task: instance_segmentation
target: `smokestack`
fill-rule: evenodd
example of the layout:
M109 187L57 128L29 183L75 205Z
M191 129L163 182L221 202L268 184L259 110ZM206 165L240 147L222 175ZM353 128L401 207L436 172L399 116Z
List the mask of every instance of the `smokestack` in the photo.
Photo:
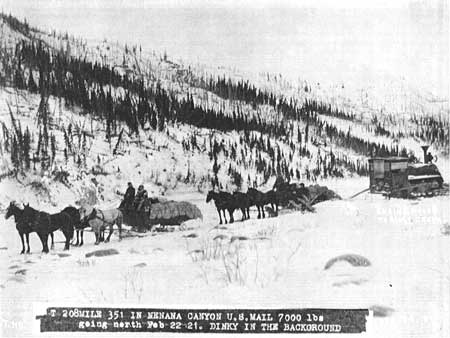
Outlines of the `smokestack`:
M424 159L424 160L425 165L428 161L427 160L427 151L429 147L428 145L424 145L420 147L423 149Z

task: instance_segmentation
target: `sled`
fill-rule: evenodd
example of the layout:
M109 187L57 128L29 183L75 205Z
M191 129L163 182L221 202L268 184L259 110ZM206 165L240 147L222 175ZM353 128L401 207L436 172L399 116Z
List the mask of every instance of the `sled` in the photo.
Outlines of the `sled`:
M152 203L150 201L144 205L140 211L137 211L133 209L123 209L124 221L127 224L142 231L151 229L156 226L162 226L163 229L168 226L180 226L186 221L200 218L201 220L203 218L202 214L196 205L185 201L159 201Z

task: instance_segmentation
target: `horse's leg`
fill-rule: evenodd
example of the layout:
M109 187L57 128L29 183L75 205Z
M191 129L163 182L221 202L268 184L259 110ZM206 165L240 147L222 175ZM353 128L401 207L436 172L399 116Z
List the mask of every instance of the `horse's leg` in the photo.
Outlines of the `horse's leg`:
M71 237L68 236L68 233L64 233L64 234L66 238L64 249L65 250L69 250L70 246L70 243Z
M247 219L250 219L250 214L249 213L250 207L247 207L246 212L247 210Z
M276 213L275 213L277 217L278 215L279 205L277 201L275 204L276 209Z
M42 252L47 253L49 252L48 245L48 233L39 233L38 235L42 243L43 248Z
M234 211L235 210L230 209L228 209L228 210L230 217L230 221L228 222L233 223L234 221L233 215Z
M63 231L65 238L66 238L64 250L69 250L70 246L70 241L73 237L73 231L74 231L72 226L68 227L66 227Z
M217 209L219 216L219 220L220 220L219 224L222 224L222 221L221 210L217 208Z
M257 205L258 214L257 218L260 219L261 217L261 210L260 205Z
M29 236L29 233L24 234L26 235L26 239L27 247L28 247L26 252L27 252L28 255L30 252Z
M54 247L54 233L52 232L50 233L51 239L51 248L53 251Z
M47 233L43 235L45 247L45 253L49 253L48 242L48 233Z
M123 219L123 215L119 217L117 221L117 225L119 230L119 241L121 241L122 237L121 238L122 227Z
M80 237L81 241L79 245L80 246L82 246L84 244L83 241L83 236L84 230L82 229L77 231L80 233ZM77 241L78 239L78 232L77 234Z
M96 231L95 234L96 240L95 245L98 245L100 241L100 231Z
M108 243L110 240L111 236L113 232L113 225L112 223L109 227L109 232L108 236L105 241L105 243Z
M262 218L265 218L264 204L262 205L261 206L262 214Z
M226 210L224 209L222 209L224 220L226 225L228 223L226 215Z
M22 252L21 250L20 254L24 254L25 252L24 236L24 234L20 232L19 231L19 235L21 239L22 245Z
M79 244L78 241L78 231L80 230L75 229L75 233L74 233L75 235L73 239L71 243L71 245L76 246ZM75 244L73 241L74 240L76 239Z
M241 221L245 221L246 217L245 210L245 208L241 208L242 217Z
M75 246L81 245L80 244L80 238L79 240L80 235L80 231L83 231L78 229L76 231L76 239Z

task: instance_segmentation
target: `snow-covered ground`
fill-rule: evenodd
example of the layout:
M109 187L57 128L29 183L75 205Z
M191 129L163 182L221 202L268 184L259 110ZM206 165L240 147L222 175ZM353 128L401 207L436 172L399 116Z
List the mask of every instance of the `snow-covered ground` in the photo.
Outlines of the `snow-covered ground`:
M256 210L252 210L252 220L217 227L218 217L213 204L206 204L204 195L187 187L180 187L166 195L170 199L188 200L199 206L204 215L203 221L191 221L187 230L164 233L147 233L142 237L126 237L119 243L117 233L110 243L94 247L94 235L90 232L85 233L85 245L63 252L62 233L56 234L56 248L48 254L41 254L41 245L36 235L31 235L31 255L19 255L21 245L12 220L0 219L0 236L2 320L2 336L27 336L36 334L30 323L36 322L33 306L78 305L94 306L111 305L128 305L178 307L274 308L305 307L370 308L376 312L369 331L375 337L446 337L450 332L448 317L450 313L450 218L448 211L449 197L439 197L414 201L395 199L388 200L376 195L361 195L352 200L330 201L318 204L316 213L292 213L262 220L256 220ZM337 263L327 270L323 269L329 260L343 254L358 254L368 259L372 265L365 267L354 267L345 262ZM363 189L367 182L360 179L349 179L336 191L343 195ZM86 258L85 254L101 248L116 248L120 255ZM239 268L231 269L227 262L235 258L239 256Z

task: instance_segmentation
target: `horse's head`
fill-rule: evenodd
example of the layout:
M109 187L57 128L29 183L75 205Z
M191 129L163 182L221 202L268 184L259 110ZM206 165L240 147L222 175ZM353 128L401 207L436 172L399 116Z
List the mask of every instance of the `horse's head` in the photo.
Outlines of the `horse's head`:
M27 222L28 222L36 218L36 217L40 217L36 214L38 214L38 211L33 208L28 205L30 204L24 204L24 208L21 215L22 215L22 221Z
M208 203L213 199L215 198L216 193L212 190L210 191L209 191L207 195L206 202Z
M94 208L90 206L84 205L83 205L78 209L80 216L81 219L86 218L91 214Z
M17 205L15 201L11 201L6 211L5 218L5 219L9 219L12 216L18 217L23 211Z
M88 226L87 219L88 213L86 207L87 206L82 205L81 207L77 209L79 214L80 220L80 224L83 228Z
M36 212L38 211L31 207L30 207L29 203L25 204L24 205L23 214L24 216L28 216L32 215Z
M79 226L78 224L77 229L83 229L89 226L90 226L89 222L86 217L85 218L81 218L80 221Z
M92 207L93 208L85 208L85 209L80 211L80 215L82 220L84 220L84 222L87 222L96 218L97 212L96 208Z

